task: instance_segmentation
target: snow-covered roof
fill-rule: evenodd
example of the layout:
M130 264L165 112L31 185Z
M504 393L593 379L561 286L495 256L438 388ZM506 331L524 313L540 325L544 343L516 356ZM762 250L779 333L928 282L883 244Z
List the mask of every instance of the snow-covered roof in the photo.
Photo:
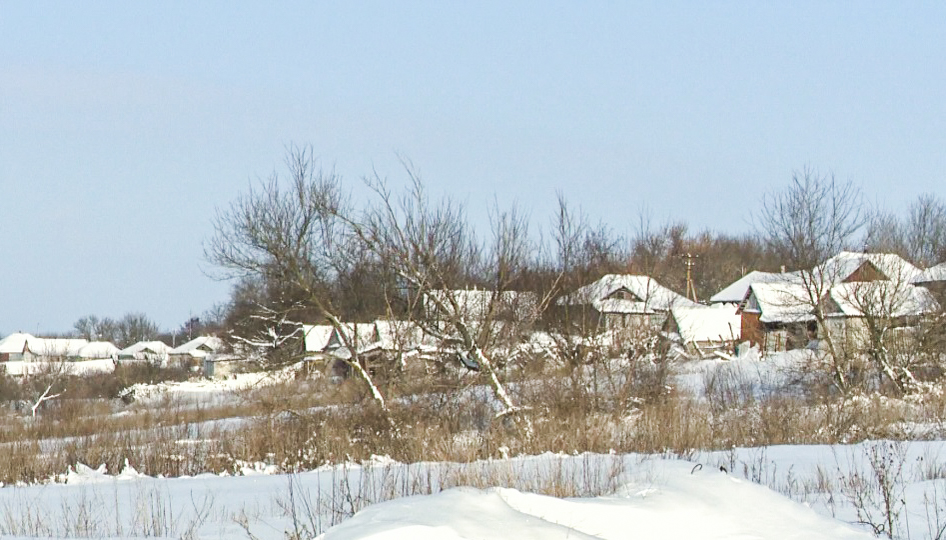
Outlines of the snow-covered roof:
M936 311L939 306L932 294L926 288L889 281L875 281L860 283L846 283L837 285L830 290L830 297L833 310L829 315L860 317L865 315L864 308L869 306L868 315L872 311L875 316L898 318L919 315Z
M27 351L37 355L69 357L77 356L80 349L89 342L84 339L49 338L39 338L27 333L14 333L0 340L0 354L15 354Z
M723 289L709 299L711 303L741 303L745 297L750 285L754 283L770 283L789 280L788 277L792 274L784 273L776 273L757 271L752 271Z
M29 339L36 339L32 335L24 333L13 333L0 340L0 354L16 354L21 353L27 350L26 345Z
M215 352L223 347L223 341L219 338L215 336L199 336L177 347L170 350L168 354L175 355L180 355L187 354L196 358L205 356L209 353Z
M753 312L760 313L760 321L767 323L790 323L810 321L815 319L813 314L812 304L808 299L808 291L801 284L784 282L776 282L774 283L754 283L750 285L746 300L740 307L740 312Z
M405 349L422 347L425 345L432 345L432 339L428 338L421 328L415 323L411 321L395 320L384 319L375 321L380 348L387 350Z
M110 358L116 355L119 351L118 347L113 344L113 343L105 341L94 341L86 344L77 351L77 356L80 358L91 359L101 359Z
M843 251L811 270L816 280L829 284L844 282L866 263L870 263L889 280L901 283L909 283L922 273L919 269L898 255L890 253L864 253ZM752 271L711 297L710 302L742 302L746 297L750 285L757 283L776 283L780 282L795 283L803 282L799 271L777 273ZM946 267L942 273L946 280Z
M305 352L322 352L328 347L334 328L330 325L303 325Z
M913 278L912 283L920 284L923 283L942 282L946 281L946 263L940 263L921 272Z
M160 341L141 341L117 352L121 356L134 356L148 354L155 354L160 355L169 353L171 349L168 345Z
M677 330L684 342L726 341L739 339L741 332L741 317L737 312L737 304L730 303L696 307L675 307L671 309L671 314L677 326Z
M32 353L48 356L74 357L78 355L79 350L89 342L85 339L51 338L39 338L35 341L30 341L28 344Z
M826 302L830 300L829 315L859 317L864 315L861 308L868 305L875 309L878 316L895 318L928 313L938 309L938 303L927 289L894 280L875 280L877 281L840 283L831 287L822 301ZM809 289L798 283L779 282L775 283L755 283L751 285L746 300L741 306L740 311L760 313L760 321L770 323L801 322L815 320Z
M653 313L657 311L668 311L673 307L694 307L699 305L667 288L648 276L621 274L608 274L591 284L581 287L571 294L559 299L559 305L569 304L574 305L589 304L602 313Z
M889 280L908 283L921 273L920 269L916 267L898 255L891 253L865 253L842 251L837 255L828 259L815 269L827 282L836 283L842 282L851 277L860 267L869 262Z
M492 290L474 289L433 290L425 294L426 306L428 310L436 309L434 300L448 304L451 297L458 305L464 316L470 320L480 320L487 317L492 301L499 304L493 307L495 311L507 312L512 311L518 319L530 319L536 316L538 301L537 295L531 292L511 291L503 291L498 294Z
M381 350L386 351L429 351L437 349L437 340L429 336L414 321L380 319L370 323L346 323L342 326L347 329L347 334L353 337L357 336L357 342L353 343L359 353ZM327 348L333 356L341 358L351 358L351 352L341 339L338 333L333 329ZM493 322L497 327L501 326L499 322Z

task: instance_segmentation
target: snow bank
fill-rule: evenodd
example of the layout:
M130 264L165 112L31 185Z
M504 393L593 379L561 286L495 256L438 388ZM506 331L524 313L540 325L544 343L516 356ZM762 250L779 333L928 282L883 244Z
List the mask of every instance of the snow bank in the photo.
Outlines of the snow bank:
M657 461L645 464L642 480L625 486L616 496L587 499L562 499L499 488L484 490L457 488L433 495L398 499L369 507L321 536L322 540L387 539L401 538L424 539L531 539L619 539L630 538L679 539L701 538L840 539L873 538L838 521L825 517L766 488L715 470L706 470L681 461Z
M846 446L779 446L696 453L687 461L630 454L546 454L470 463L398 463L379 455L363 463L328 466L295 475L266 474L275 471L260 464L246 464L242 476L147 477L127 466L119 473L77 465L54 484L0 488L0 537L72 537L76 527L93 526L83 536L123 539L159 536L201 538L253 538L273 540L323 531L322 540L364 538L487 538L772 538L871 538L868 527L846 525L862 520L840 488L843 478L870 477L869 457L873 448L886 447L894 458L885 462L903 464L903 475L897 478L900 519L895 533L937 530L946 524L941 508L946 507L946 482L939 468L946 453L946 441L902 443L878 441ZM440 491L440 486L464 485L463 478L503 478L523 491L505 488L477 489L466 487ZM553 487L552 481L573 493L612 493L607 497L558 498L527 493L531 486ZM431 495L396 498L411 493L435 493ZM774 486L775 492L754 482ZM719 472L721 464L731 473Z

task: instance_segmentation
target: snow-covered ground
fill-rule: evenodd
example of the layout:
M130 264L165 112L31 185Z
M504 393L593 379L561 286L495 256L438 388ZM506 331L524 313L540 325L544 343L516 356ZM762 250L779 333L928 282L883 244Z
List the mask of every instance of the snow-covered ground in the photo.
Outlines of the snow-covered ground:
M290 380L293 375L290 370L271 373L259 372L236 374L226 378L214 379L196 379L179 382L164 382L153 384L135 384L125 390L136 402L147 406L161 403L169 400L184 406L220 406L237 403L241 400L239 393L248 390L267 386Z
M574 456L549 454L463 464L447 463L400 464L384 458L293 475L270 475L264 466L246 466L243 476L203 476L168 479L144 477L129 467L115 474L80 466L59 478L60 483L0 488L0 532L10 538L46 537L173 538L257 538L261 540L314 537L318 532L324 539L527 538L869 538L873 527L887 526L884 502L876 494L857 503L857 495L875 494L876 464L886 467L893 503L893 529L899 537L928 538L946 524L945 442L897 443L882 441L849 446L785 446L694 454L685 460L657 456L585 454ZM539 495L529 491L558 492L566 497Z
M444 463L401 464L382 457L363 464L345 464L293 475L274 474L275 468L263 463L244 463L238 476L203 475L180 478L153 478L139 474L131 465L119 472L80 465L42 485L7 486L0 489L0 538L240 538L273 539L436 538L865 538L890 530L898 538L941 538L946 526L946 442L906 442L876 441L852 445L795 445L710 452L693 451L684 456L603 455L599 454L524 456L464 464ZM799 352L761 361L754 357L686 363L676 379L676 387L700 399L707 384L721 381L747 385L747 391L761 395L783 389L804 359ZM284 377L248 374L225 380L135 386L135 401L146 406L169 400L215 406L238 400L240 391L281 381ZM242 420L227 419L235 430Z

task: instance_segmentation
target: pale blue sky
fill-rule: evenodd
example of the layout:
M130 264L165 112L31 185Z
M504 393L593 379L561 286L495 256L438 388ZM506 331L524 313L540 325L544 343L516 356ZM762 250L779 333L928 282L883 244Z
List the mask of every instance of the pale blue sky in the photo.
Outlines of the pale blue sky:
M0 0L0 299L0 331L67 331L85 314L115 317L141 310L169 329L228 297L228 285L206 278L202 252L214 210L225 206L255 178L280 168L286 144L308 144L353 185L373 167L395 179L402 178L395 155L409 156L434 191L455 195L481 219L490 200L517 201L544 225L557 192L622 232L631 230L643 205L658 219L684 219L695 229L747 230L747 215L764 189L785 185L794 170L808 165L862 184L869 199L898 212L923 191L943 196L946 147L946 7L942 3L582 2L277 2L15 2Z

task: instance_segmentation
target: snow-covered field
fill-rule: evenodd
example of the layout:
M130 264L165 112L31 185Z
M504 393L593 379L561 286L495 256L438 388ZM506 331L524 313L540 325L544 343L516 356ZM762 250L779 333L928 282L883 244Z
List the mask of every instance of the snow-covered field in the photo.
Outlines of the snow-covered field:
M946 522L946 443L938 441L906 442L870 441L854 445L790 445L671 455L599 454L522 456L469 463L400 464L384 456L287 476L262 463L244 463L236 476L202 475L178 478L155 478L140 474L130 465L119 472L79 465L44 484L7 486L0 489L0 538L221 538L274 539L435 538L866 538L889 533L896 538L945 538ZM698 397L713 376L737 379L755 393L764 394L782 388L787 368L801 359L787 355L766 362L753 358L688 363L677 377L676 385ZM145 407L168 400L214 407L240 399L239 392L278 382L284 378L250 374L224 380L135 386L135 401ZM226 420L239 430L239 418Z
M7 538L56 537L143 538L247 538L270 539L322 537L326 539L383 538L425 539L430 538L869 538L872 526L887 526L883 499L871 494L877 477L873 459L879 457L887 471L893 503L893 529L899 538L933 538L946 524L946 483L942 458L946 457L946 444L939 442L894 443L882 441L850 446L786 446L694 454L686 460L644 455L542 455L460 464L440 463L400 464L384 458L293 475L266 474L265 468L246 468L243 476L203 476L169 479L144 477L129 467L112 475L104 470L79 466L51 484L0 488L0 528ZM567 491L606 492L607 496L562 498L528 493L533 487L552 492L557 484ZM471 480L513 487L478 489L461 486ZM857 502L858 491L873 499Z

